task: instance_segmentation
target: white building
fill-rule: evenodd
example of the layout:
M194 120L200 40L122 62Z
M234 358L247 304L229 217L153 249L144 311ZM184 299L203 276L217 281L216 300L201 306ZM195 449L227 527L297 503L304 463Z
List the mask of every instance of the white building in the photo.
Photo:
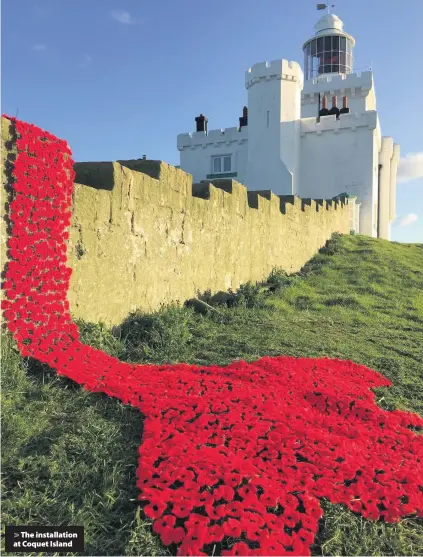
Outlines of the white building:
M248 92L248 108L244 107L239 127L211 130L207 130L207 119L202 115L196 118L196 132L177 135L177 146L180 153L180 168L193 175L194 182L232 177L251 190L270 190L279 195L297 195L303 198L328 199L343 193L355 196L360 207L359 233L390 240L390 225L395 215L396 175L399 162L399 145L393 143L392 138L381 136L372 71L353 72L353 53L355 40L343 30L343 23L336 15L327 13L315 25L315 35L304 44L304 73L298 63L279 60L255 64L245 73L245 85Z

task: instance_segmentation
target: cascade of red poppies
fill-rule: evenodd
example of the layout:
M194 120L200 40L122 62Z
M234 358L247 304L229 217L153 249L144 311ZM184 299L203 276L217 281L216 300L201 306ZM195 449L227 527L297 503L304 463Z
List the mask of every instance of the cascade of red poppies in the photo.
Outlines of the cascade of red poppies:
M225 367L131 365L119 361L80 342L77 327L72 322L66 298L71 270L65 266L74 174L70 149L65 142L36 127L9 117L18 155L9 155L11 186L9 256L4 284L3 314L23 356L36 358L90 390L104 392L140 409L146 418L137 474L144 514L154 520L153 528L165 545L174 544L178 555L309 555L322 513L318 499L325 497L334 503L342 503L369 519L393 522L406 515L423 516L423 437L409 429L423 426L423 419L413 413L383 411L376 405L371 388L392 384L384 377L368 368L348 361L281 357L265 358L250 364L239 360Z

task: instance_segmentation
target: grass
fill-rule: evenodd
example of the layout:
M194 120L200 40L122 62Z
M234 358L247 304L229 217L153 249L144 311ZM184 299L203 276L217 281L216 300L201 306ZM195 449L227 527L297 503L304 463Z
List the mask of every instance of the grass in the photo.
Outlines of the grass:
M102 325L79 323L83 341L126 361L163 362L224 365L235 359L254 360L264 355L325 356L354 360L380 372L393 381L393 387L377 390L377 402L384 409L400 409L423 413L423 246L391 243L362 236L347 236L333 240L307 264L302 273L289 277L275 271L271 277L278 287L270 296L250 287L244 288L231 308L218 306L219 313L197 314L192 309L170 306L150 315L134 314L122 324L120 338L116 338ZM9 335L3 335L2 349L3 371L2 407L3 421L2 457L3 487L3 524L85 525L85 555L166 555L167 551L151 531L151 523L140 516L136 499L135 474L139 446L142 439L143 415L102 394L90 394L36 362L21 359ZM423 520L405 519L394 525L366 521L340 505L332 505L324 501L325 514L313 550L314 555L423 555Z

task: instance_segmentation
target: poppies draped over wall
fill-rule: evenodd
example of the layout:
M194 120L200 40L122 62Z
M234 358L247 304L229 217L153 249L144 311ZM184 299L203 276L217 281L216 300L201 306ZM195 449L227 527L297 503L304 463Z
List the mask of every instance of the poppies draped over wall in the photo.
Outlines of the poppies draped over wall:
M384 411L377 406L371 388L391 385L387 379L366 367L348 361L279 357L262 359L253 363L238 361L225 367L132 365L120 361L81 343L66 298L71 270L65 265L74 173L70 149L65 142L32 125L10 118L18 154L7 161L12 194L9 206L10 232L4 289L3 314L23 356L36 358L93 392L103 392L137 408L145 415L143 442L140 449L137 483L145 515L154 520L153 528L165 545L172 545L177 555L309 555L322 513L318 499L325 497L334 503L342 503L368 519L394 522L405 516L423 516L423 438L410 428L423 428L423 419L411 413Z

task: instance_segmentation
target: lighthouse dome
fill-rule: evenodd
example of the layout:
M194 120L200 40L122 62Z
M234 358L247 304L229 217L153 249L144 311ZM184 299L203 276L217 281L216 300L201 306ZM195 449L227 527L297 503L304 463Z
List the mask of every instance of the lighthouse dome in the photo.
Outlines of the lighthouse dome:
M331 33L331 34L335 33L344 34L343 29L343 25L344 25L342 21L339 17L334 14L326 14L320 18L314 27L316 35L327 33Z
M305 80L312 79L323 75L332 74L348 74L352 72L353 68L353 51L355 43L355 39L343 30L343 22L337 15L329 13L322 16L317 22L314 27L316 33L303 45L304 59L304 76Z

